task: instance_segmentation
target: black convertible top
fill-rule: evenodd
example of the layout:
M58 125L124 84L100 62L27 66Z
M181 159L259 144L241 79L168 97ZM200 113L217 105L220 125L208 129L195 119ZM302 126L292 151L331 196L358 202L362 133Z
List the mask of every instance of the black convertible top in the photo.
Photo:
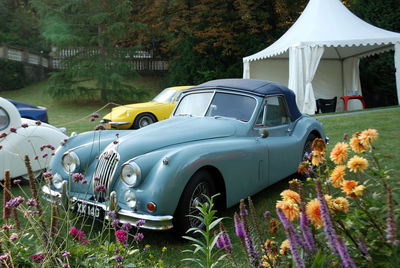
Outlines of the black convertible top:
M274 82L260 80L248 79L221 79L209 81L191 88L187 90L209 89L212 88L221 89L225 89L243 92L254 94L263 97L270 95L283 95L285 96L292 120L295 120L301 116L301 114L297 106L294 92L285 86L281 84Z

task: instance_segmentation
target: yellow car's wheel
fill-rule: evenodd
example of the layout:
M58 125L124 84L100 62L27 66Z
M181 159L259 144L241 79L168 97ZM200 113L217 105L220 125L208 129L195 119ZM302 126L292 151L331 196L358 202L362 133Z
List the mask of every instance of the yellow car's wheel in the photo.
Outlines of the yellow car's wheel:
M133 124L133 129L138 129L146 126L156 122L157 120L154 115L153 115L149 113L145 113L138 115L135 120Z

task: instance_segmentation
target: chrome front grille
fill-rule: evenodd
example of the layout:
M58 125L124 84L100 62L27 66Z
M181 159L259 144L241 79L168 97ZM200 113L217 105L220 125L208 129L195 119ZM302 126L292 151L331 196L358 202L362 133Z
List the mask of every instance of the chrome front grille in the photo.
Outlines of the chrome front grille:
M95 171L92 178L93 191L94 191L96 197L104 198L107 193L109 192L113 177L119 160L119 156L117 152L113 150L109 150L102 153L99 158ZM102 187L99 185L103 185L106 189L106 192L97 191L97 187Z

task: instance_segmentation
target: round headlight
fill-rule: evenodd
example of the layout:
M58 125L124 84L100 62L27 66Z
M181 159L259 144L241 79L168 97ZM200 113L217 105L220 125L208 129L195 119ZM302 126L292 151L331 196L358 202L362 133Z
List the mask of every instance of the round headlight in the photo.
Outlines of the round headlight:
M133 192L127 191L125 195L125 201L128 206L132 208L135 208L137 203L137 198L135 194Z
M78 167L80 162L78 157L77 154L71 151L71 152L65 152L62 158L62 165L65 172L69 174L69 173L73 173L77 168Z
M52 181L53 185L56 189L61 189L62 187L63 180L60 174L56 173L53 177Z
M141 173L140 167L135 163L134 162L130 162L130 163L123 165L122 170L121 168L121 173L120 175L122 180L127 186L132 187L136 186L140 183Z

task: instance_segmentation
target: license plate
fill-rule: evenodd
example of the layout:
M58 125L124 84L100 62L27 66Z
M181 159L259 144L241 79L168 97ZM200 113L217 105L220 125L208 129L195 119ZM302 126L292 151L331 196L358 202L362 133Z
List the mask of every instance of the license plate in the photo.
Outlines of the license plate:
M78 201L74 204L73 211L75 212L82 215L90 217L96 219L103 220L105 215L105 213L104 209L98 206L89 203L81 202L83 201Z

